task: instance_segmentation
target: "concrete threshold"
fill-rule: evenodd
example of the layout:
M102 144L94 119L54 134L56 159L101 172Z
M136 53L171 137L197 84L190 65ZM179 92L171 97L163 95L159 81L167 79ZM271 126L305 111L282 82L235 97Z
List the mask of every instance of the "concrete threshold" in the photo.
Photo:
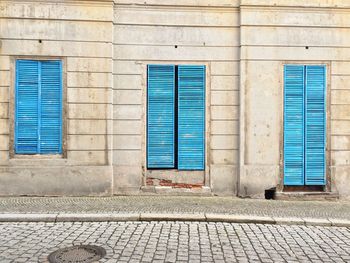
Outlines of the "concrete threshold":
M87 213L77 213L73 214L69 213L53 213L45 214L23 213L4 213L0 215L0 222L50 222L54 223L61 222L115 222L138 221L187 221L210 222L244 223L255 224L295 225L339 227L350 227L350 220L331 218L301 218L295 217L291 218L283 217L272 217L249 215L239 215L229 214L207 213L186 214L168 213L127 213L123 214L119 213L95 213L91 214Z

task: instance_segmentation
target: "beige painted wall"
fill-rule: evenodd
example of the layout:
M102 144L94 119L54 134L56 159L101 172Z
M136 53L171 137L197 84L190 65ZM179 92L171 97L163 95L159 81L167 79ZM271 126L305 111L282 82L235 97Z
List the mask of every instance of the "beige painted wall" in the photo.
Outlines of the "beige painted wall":
M236 185L238 161L239 23L238 1L227 0L219 1L175 1L151 1L144 7L144 2L97 0L87 1L75 0L58 3L54 0L43 3L34 1L2 1L0 5L1 68L0 87L0 166L1 194L53 194L57 195L106 194L138 191L145 181L145 122L146 66L151 63L198 64L207 65L207 143L207 168L205 174L191 173L189 177L178 182L196 183L201 180L216 193L233 195L236 191ZM13 92L13 60L21 56L31 58L62 58L65 64L66 124L66 157L47 160L43 157L30 158L9 158L12 119L11 96Z
M184 183L191 184L202 183L211 188L214 193L232 195L236 193L238 162L238 147L239 83L239 18L238 1L201 1L200 5L198 1L148 1L146 7L143 1L115 1L114 12L114 66L113 73L114 77L113 126L114 142L113 146L114 186L118 191L129 191L138 190L140 185L145 185L145 178L169 179L176 183ZM147 64L201 64L207 66L207 165L205 174L196 172L179 173L175 171L163 171L151 172L146 170L146 144L145 140L146 110L145 102L146 96L146 74Z
M264 190L277 185L281 182L282 167L283 137L283 65L287 63L322 64L327 64L328 77L327 81L331 90L328 102L329 111L327 116L329 125L327 147L330 166L328 172L331 178L331 191L338 191L341 196L348 196L350 192L349 184L350 180L349 127L349 103L346 80L350 74L350 46L349 29L350 5L345 1L263 1L243 0L241 8L241 89L241 116L242 122L241 131L242 135L241 140L240 186L239 195L262 197Z
M342 197L350 196L350 104L348 84L350 80L350 4L345 0L200 0L127 0L112 0L26 1L2 0L0 7L0 195L103 195L139 192L149 174L145 168L145 126L146 66L153 63L202 64L207 66L207 168L205 174L187 173L188 177L174 173L173 180L183 183L195 183L201 180L216 194L263 197L265 189L277 186L281 181L283 117L283 63L326 63L329 74L328 83L330 87L328 145L332 191L338 191ZM11 144L13 105L11 98L13 91L13 60L18 57L37 58L62 58L65 66L66 158L45 159L41 158L9 158Z
M113 17L112 13L113 3L105 1L68 1L58 4L54 1L39 2L33 1L0 1L0 161L0 195L106 195L112 193L111 183L112 179L111 158L111 141L110 135L112 112L112 43ZM40 59L61 58L64 64L64 92L66 96L64 105L66 130L64 135L66 140L65 151L65 158L58 157L47 160L43 157L19 157L9 158L9 152L12 145L10 139L13 134L12 127L13 108L14 72L14 58L25 58Z

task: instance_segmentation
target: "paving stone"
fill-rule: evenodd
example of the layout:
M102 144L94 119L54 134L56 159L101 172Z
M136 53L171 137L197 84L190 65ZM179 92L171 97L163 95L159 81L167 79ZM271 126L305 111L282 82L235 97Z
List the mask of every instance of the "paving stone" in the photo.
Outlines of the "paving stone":
M305 222L302 218L294 217L274 217L275 223L279 225L304 225L305 223Z
M178 222L174 221L150 222L131 222L74 222L40 223L6 222L0 223L0 262L47 262L47 255L57 249L77 244L95 244L103 246L107 251L107 256L99 262L349 262L350 256L350 228L340 227L327 227L317 226L245 224L218 222L214 223L202 222Z
M198 213L194 214L188 213L187 214L181 213L155 213L141 213L140 218L142 220L151 221L158 220L162 220L171 221L178 220L197 221L205 221L206 217L205 217L204 213Z
M332 225L331 221L330 221L327 219L321 218L323 219L319 218L303 218L303 219L305 223L305 225L312 226L312 225L323 226L330 226Z
M206 213L206 217L208 221L217 222L222 222L241 223L253 223L266 224L266 223L270 224L274 224L275 222L273 218L272 217L262 216L240 215L216 214L210 213Z
M349 220L343 219L329 218L327 219L331 222L332 226L345 227L350 227L350 218Z
M38 214L30 213L0 213L0 222L55 222L57 216L58 215L54 213L50 214L42 213Z
M40 213L49 214L75 214L79 213L94 214L108 214L157 213L180 214L197 214L206 213L236 215L254 216L278 218L313 218L326 219L330 218L340 220L350 220L350 201L330 201L319 202L313 201L308 202L267 200L243 199L228 197L162 196L125 196L103 197L0 197L0 213L20 214L23 213L36 214Z

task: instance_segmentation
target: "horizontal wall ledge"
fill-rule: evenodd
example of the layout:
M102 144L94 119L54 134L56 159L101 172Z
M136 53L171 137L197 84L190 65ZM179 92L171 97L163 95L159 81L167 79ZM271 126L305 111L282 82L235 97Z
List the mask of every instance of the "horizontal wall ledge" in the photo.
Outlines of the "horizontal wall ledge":
M68 21L50 20L13 18L9 19L0 18L0 25L1 23L0 34L3 39L36 39L49 40L72 41L76 41L107 42L111 42L113 38L112 31L113 31L113 27L112 23L103 23L92 21Z
M31 3L28 1L23 1L9 0L0 2L0 17L7 18L17 18L21 19L25 18L32 19L46 19L67 20L71 20L111 22L113 19L112 6L112 2L97 1L82 1L78 0L64 1L57 5L57 1L42 1L38 4L39 1L35 0Z
M112 43L98 43L82 42L48 41L44 41L40 43L36 40L2 40L2 55L29 56L52 56L56 57L61 56L89 57L112 58Z
M350 3L346 0L329 1L311 0L306 1L302 0L279 1L276 4L276 1L266 0L241 0L240 5L241 8L248 7L254 8L259 7L268 7L277 8L282 7L289 8L287 7L300 8L306 8L304 7L313 8L311 7L318 8L350 8Z
M185 47L179 46L177 49L172 46L114 46L114 58L117 59L140 60L172 60L193 61L197 60L202 61L211 61L212 59L221 60L227 60L227 58L231 58L233 60L239 59L239 49L232 47L207 47L203 46L199 47Z
M247 60L251 59L274 60L287 60L291 61L295 60L318 61L328 61L333 60L346 61L350 60L350 47L334 48L313 47L305 50L305 47L286 47L264 46L241 46L241 59Z
M201 5L195 0L179 0L175 2L171 0L162 0L161 4L158 0L151 0L146 3L142 0L114 0L115 5L118 9L118 7L130 7L135 8L148 6L150 7L154 6L155 7L163 7L161 6L170 7L175 7L179 8L183 7L186 8L191 7L195 8L200 7L204 9L205 8L209 10L215 8L230 8L234 7L238 8L240 4L240 0L201 0Z

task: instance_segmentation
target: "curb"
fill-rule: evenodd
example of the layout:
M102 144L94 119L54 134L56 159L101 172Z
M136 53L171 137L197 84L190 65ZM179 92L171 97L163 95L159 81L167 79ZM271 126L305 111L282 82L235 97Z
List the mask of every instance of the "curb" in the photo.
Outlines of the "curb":
M290 225L321 226L350 227L350 220L333 218L302 218L294 217L290 218L286 217L270 217L250 215L239 215L223 214L207 213L187 214L151 213L101 213L99 214L95 213L91 214L85 213L61 213L39 214L33 214L27 213L23 214L9 213L0 214L0 222L50 222L54 223L61 222L114 222L137 221L187 221L210 222L242 223L261 224Z

